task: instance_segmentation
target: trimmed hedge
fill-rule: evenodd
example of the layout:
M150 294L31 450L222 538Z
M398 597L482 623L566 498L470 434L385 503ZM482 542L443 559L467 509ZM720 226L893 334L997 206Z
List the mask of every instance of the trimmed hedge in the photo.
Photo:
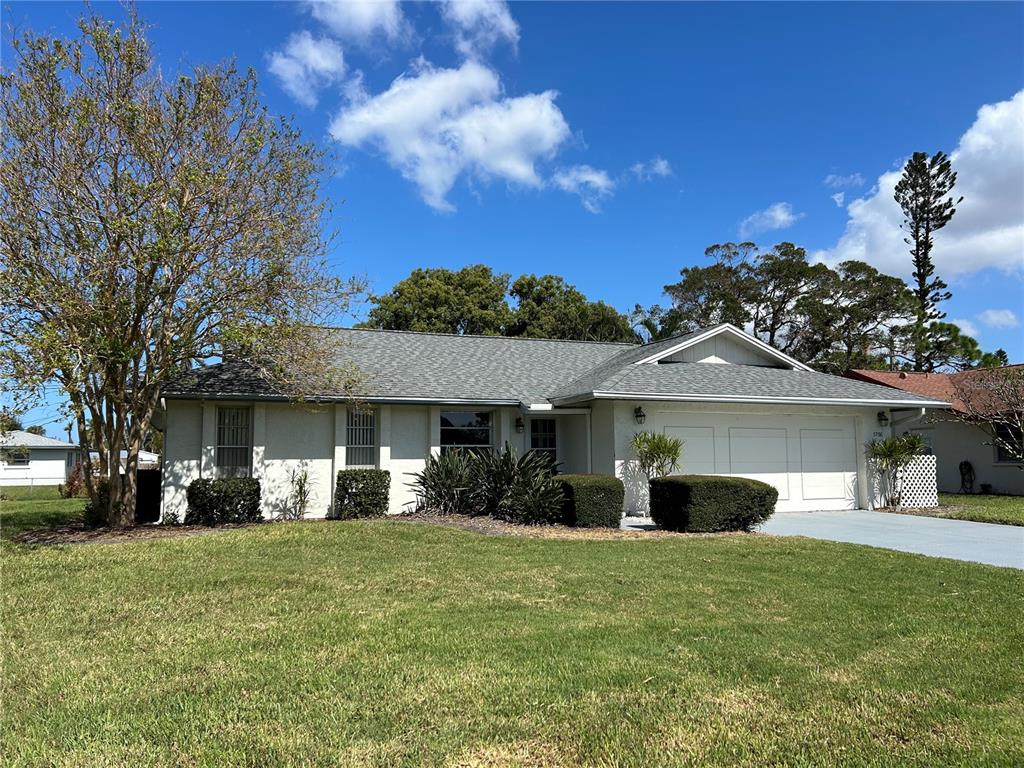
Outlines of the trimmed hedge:
M655 523L666 530L696 532L733 531L748 531L772 515L778 496L777 489L763 482L745 478L695 475L678 475L652 479L650 483L650 512Z
M262 522L263 518L261 510L261 489L259 480L252 478L227 478L223 479L198 479L191 482L187 490L187 510L184 524L213 526L229 524Z
M388 470L372 469L347 469L338 471L334 499L334 508L331 515L332 519L345 519L383 516L387 514L389 502L390 474Z
M624 496L624 484L619 478L610 475L566 474L554 478L561 482L564 497L563 514L565 524L578 527L619 527L623 512Z

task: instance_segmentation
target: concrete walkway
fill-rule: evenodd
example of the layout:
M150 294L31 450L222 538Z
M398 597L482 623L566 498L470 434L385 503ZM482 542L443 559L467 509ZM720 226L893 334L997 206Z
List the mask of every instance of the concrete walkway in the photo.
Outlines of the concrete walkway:
M1015 568L1024 570L1024 527L982 523L860 510L843 511L794 512L776 513L758 530L764 533L783 536L803 536L817 539L860 544L900 551ZM623 529L651 530L656 527L649 518L625 517L622 522Z

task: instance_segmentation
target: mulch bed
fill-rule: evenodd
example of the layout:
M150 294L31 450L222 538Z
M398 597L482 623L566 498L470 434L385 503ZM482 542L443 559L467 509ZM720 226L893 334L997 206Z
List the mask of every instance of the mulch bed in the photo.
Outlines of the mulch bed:
M487 517L445 516L431 515L419 513L407 513L390 518L396 521L410 523L428 524L461 529L492 536L505 536L552 539L633 540L686 536L690 538L735 535L731 533L683 533L659 530L629 530L609 528L576 528L558 524L528 525L515 524Z
M248 527L239 525L223 526L215 528L200 526L176 526L142 525L126 529L88 528L83 524L77 523L59 527L26 531L12 537L12 541L22 544L37 545L61 545L65 544L100 543L105 544L139 540L151 540L181 538L207 534L231 528Z
M528 525L515 524L486 517L444 516L416 513L406 513L385 518L395 522L434 525L465 530L485 535L549 539L588 540L645 540L685 536L691 538L736 535L735 533L685 533L657 530L628 530L608 528L575 528L558 524ZM127 529L87 528L81 522L65 526L26 531L11 537L14 542L31 545L108 544L140 540L174 539L208 534L251 526L245 525L226 525L217 527L142 525ZM342 521L311 519L296 522L304 524L337 524Z

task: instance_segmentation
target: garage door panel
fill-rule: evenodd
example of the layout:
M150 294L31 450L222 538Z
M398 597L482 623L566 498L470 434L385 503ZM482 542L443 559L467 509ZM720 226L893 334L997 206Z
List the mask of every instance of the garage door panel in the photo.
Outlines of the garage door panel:
M664 429L666 435L680 440L684 443L681 455L681 470L687 474L716 474L714 427L671 426Z
M779 489L779 500L788 500L790 495L787 429L783 428L773 428L733 427L728 430L729 438L730 474L746 477L768 483Z
M848 432L841 429L800 429L802 497L806 500L838 500L854 498L856 463L852 441Z

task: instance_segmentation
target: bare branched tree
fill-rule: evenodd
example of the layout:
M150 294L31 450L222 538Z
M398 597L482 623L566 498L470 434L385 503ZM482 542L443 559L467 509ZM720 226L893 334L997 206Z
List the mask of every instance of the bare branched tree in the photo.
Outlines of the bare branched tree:
M361 285L333 276L326 264L325 205L318 191L326 160L321 150L304 141L288 121L272 117L259 102L255 75L225 64L164 78L155 66L143 26L133 12L124 28L91 14L79 20L80 35L70 41L26 33L12 39L11 67L0 72L0 372L7 391L38 393L56 381L67 395L81 440L89 495L97 503L99 480L109 484L108 522L115 527L133 524L137 457L160 401L161 388L175 375L207 360L243 355L279 391L296 397L345 389L344 374L330 368L329 336L315 327L344 309ZM124 474L118 471L120 450L128 452Z
M953 376L954 395L960 402L962 410L954 412L958 420L981 427L991 436L988 444L995 446L1001 454L1020 465L1024 470L1024 367L1017 366L1000 368L979 369Z

